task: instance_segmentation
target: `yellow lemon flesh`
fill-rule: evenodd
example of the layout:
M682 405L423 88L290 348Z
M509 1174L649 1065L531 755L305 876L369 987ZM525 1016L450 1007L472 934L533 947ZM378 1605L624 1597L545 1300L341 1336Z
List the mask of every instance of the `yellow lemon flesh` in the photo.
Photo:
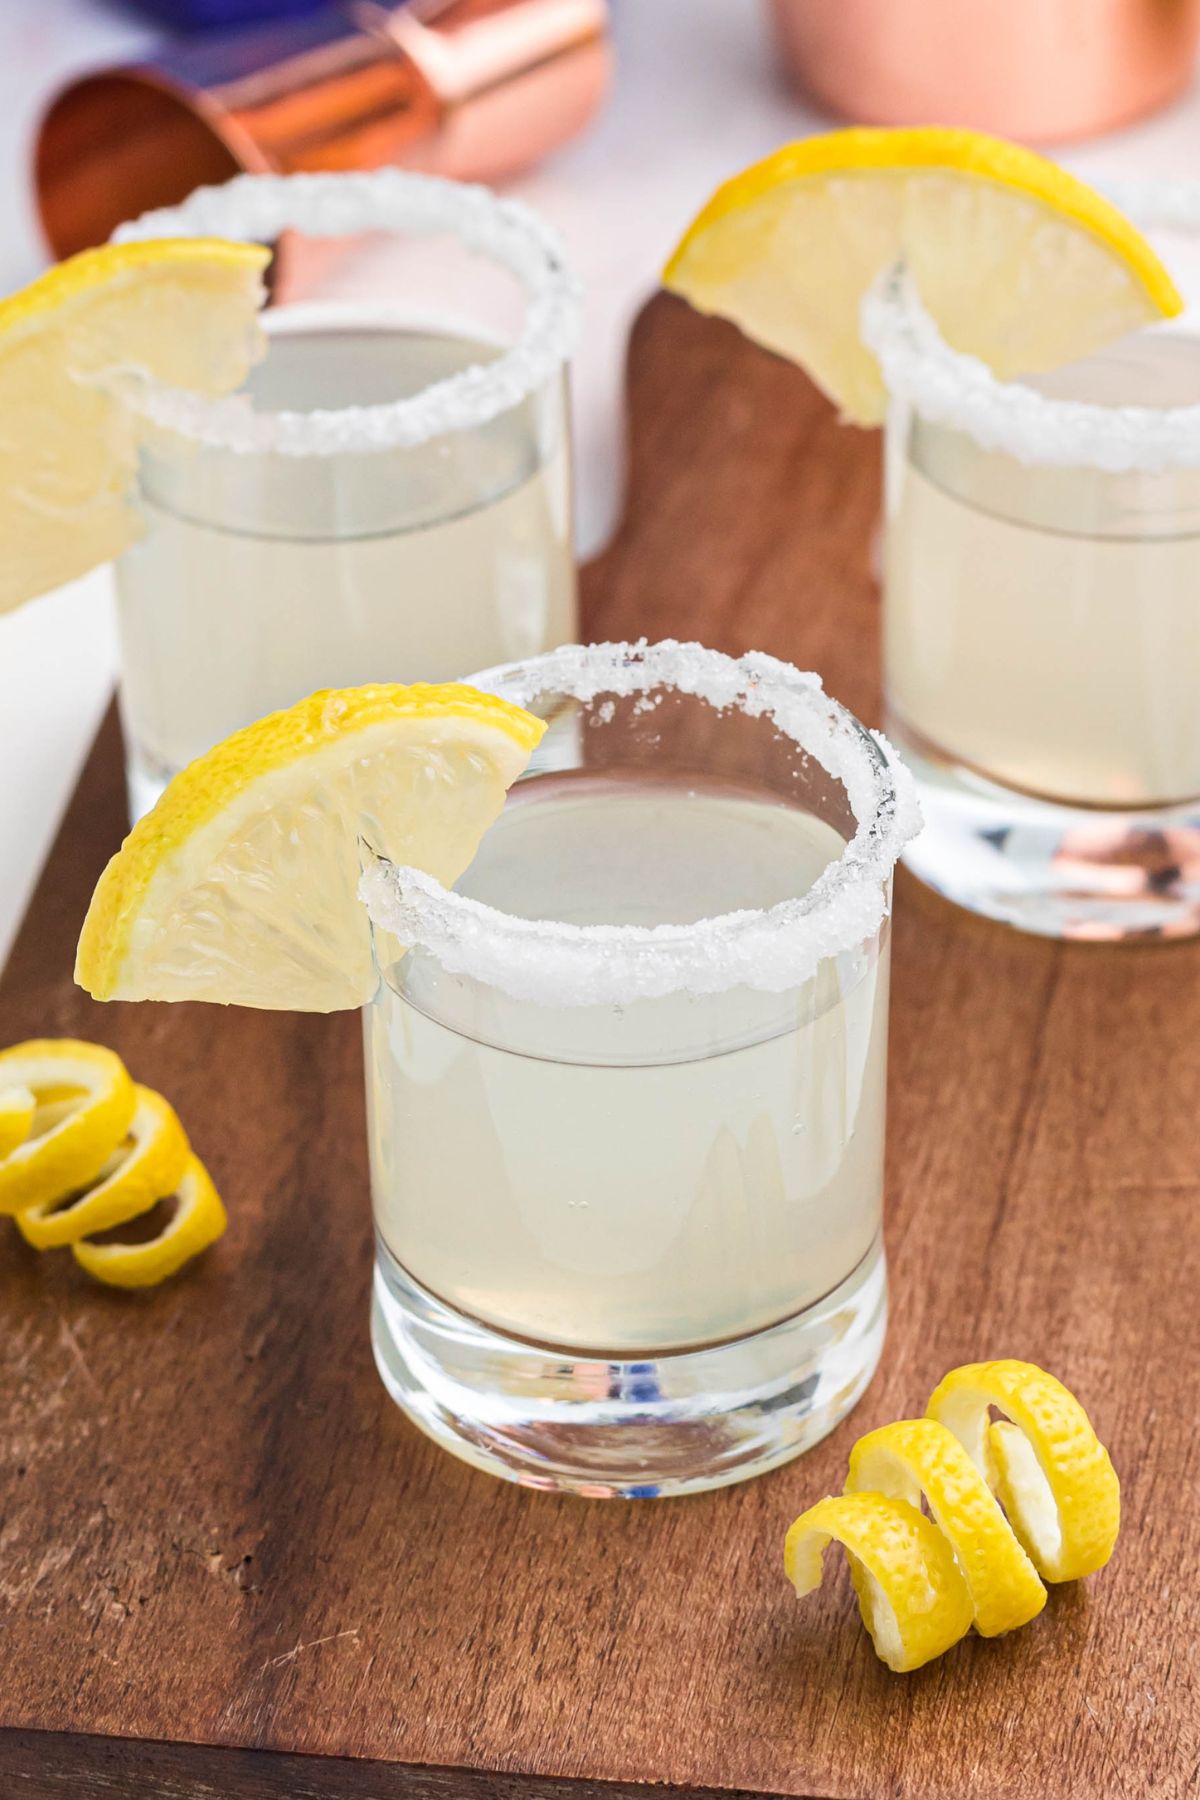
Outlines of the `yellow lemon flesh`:
M142 377L214 397L238 388L263 345L255 319L263 297L262 274L271 253L262 247L205 238L111 245L84 252L53 268L28 287L0 302L0 413L7 423L0 437L0 613L82 574L122 552L139 535L140 523L131 496L140 423L120 389Z
M86 916L78 949L75 979L97 999L192 1000L322 1012L362 1005L375 987L369 921L357 894L363 844L395 863L417 867L449 885L463 872L545 730L541 721L507 702L460 685L372 686L320 693L235 734L177 775L153 810L137 824L102 876Z
M981 357L1001 379L1043 370L1089 354L1133 329L1182 310L1182 301L1163 264L1133 225L1102 196L1033 151L978 133L954 128L887 129L852 128L790 144L722 185L690 226L666 267L664 281L700 310L733 319L748 336L802 365L852 422L875 425L883 420L887 400L877 363L858 335L862 298L879 274L903 255L925 304L952 347Z

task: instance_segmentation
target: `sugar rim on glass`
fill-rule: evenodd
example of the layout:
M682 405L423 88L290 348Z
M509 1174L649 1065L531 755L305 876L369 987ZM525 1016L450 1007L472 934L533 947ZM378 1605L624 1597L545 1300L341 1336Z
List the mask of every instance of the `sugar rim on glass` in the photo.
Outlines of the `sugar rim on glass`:
M858 825L852 838L806 893L765 909L741 910L682 925L639 926L579 925L514 916L454 892L424 872L378 860L362 874L359 891L374 924L406 946L428 952L450 973L464 975L522 1000L553 1006L620 1005L680 992L711 995L739 986L779 993L809 981L823 960L854 949L873 937L889 911L887 880L904 845L920 830L921 817L912 778L882 734L870 732L824 691L819 677L757 652L735 659L692 642L572 645L473 677L471 684L526 706L550 692L584 701L644 694L666 687L702 699L720 712L736 706L751 716L764 716L842 784Z
M214 399L150 382L126 390L130 405L154 424L212 447L242 453L272 452L298 457L412 448L448 433L473 429L512 409L556 375L573 351L579 329L579 291L557 232L522 202L500 198L484 186L391 169L363 173L239 176L220 186L198 189L178 207L151 211L117 229L113 241L212 236L247 242L270 242L289 229L314 237L338 237L371 231L420 236L454 234L467 248L507 268L524 286L528 302L519 339L493 361L470 367L396 402L307 412L257 412L245 394Z
M981 359L950 348L922 303L912 278L901 261L880 275L864 297L861 318L863 340L877 357L889 394L910 404L922 418L965 432L985 449L1000 451L1026 464L1090 468L1110 473L1147 472L1200 465L1200 404L1166 409L1107 405L1050 398L1023 382L999 380ZM1131 180L1107 185L1105 192L1143 229L1166 229L1200 237L1200 182L1181 180Z

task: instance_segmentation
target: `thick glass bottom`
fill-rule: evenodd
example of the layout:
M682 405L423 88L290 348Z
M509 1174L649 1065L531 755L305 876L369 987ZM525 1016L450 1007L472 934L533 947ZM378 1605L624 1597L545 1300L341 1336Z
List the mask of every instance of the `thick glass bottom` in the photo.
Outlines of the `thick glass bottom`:
M451 1309L411 1280L381 1242L378 1247L372 1314L372 1340L378 1370L391 1396L423 1431L455 1455L488 1473L535 1488L599 1497L641 1498L695 1493L751 1478L780 1465L821 1441L859 1400L879 1361L886 1325L886 1276L882 1244L877 1240L859 1266L824 1300L766 1331L715 1346L618 1360L535 1345L502 1335Z
M1031 797L993 782L937 754L893 719L887 726L918 783L926 827L904 852L902 861L925 884L966 909L1034 934L1064 939L1113 941L1184 938L1200 932L1200 800L1136 810L1112 810L1072 806Z

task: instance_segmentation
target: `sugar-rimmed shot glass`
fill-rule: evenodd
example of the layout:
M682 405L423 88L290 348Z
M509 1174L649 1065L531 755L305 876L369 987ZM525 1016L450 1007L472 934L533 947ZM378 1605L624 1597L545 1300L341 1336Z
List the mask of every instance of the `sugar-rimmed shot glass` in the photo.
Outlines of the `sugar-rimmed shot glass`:
M241 394L218 402L139 383L126 390L143 423L138 498L145 533L117 564L121 707L132 815L148 810L173 772L234 730L317 689L384 680L449 680L480 664L533 654L576 635L566 365L577 334L577 292L556 235L530 210L479 187L390 170L367 174L240 178L122 228L120 238L207 236L276 242L287 232L328 241L385 233L392 247L379 300L298 300L272 306L264 316L267 350Z
M879 1359L887 1310L881 1219L892 866L918 819L908 777L881 741L823 693L818 679L762 655L734 660L694 645L573 647L471 678L548 721L544 740L456 891L375 858L362 878L382 974L366 1019L366 1070L377 1253L372 1326L377 1366L393 1398L438 1442L481 1468L534 1486L624 1496L685 1493L748 1478L818 1442L857 1402Z
M1200 607L1200 340L1175 329L1145 330L1078 364L1008 383L944 343L902 268L896 268L867 297L863 333L878 355L892 399L886 434L883 638L887 726L917 778L927 824L904 858L924 882L969 909L1040 934L1085 939L1179 937L1200 931ZM1200 233L1200 185L1137 183L1116 194L1140 225Z

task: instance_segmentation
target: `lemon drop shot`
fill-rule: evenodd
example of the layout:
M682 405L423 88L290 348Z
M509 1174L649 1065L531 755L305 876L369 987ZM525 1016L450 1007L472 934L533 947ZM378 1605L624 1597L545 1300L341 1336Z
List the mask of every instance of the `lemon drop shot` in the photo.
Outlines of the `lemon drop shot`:
M666 280L702 310L732 317L751 337L801 364L853 423L886 426L883 639L888 728L916 776L927 824L904 857L919 878L963 906L1036 933L1075 938L1177 937L1200 931L1200 731L1194 698L1200 658L1194 591L1200 566L1200 352L1196 339L1162 329L1184 303L1146 231L1195 236L1200 227L1200 186L1187 182L1122 183L1102 195L1030 150L973 132L947 128L853 129L792 144L722 186L689 228L667 267Z
M378 1243L371 1334L387 1390L421 1427L456 1455L507 1479L599 1496L683 1493L748 1478L816 1443L856 1402L879 1359L887 1315L881 1221L892 866L919 821L906 770L811 677L763 655L732 659L690 644L572 646L446 686L377 687L321 694L235 734L177 775L104 872L81 933L76 977L98 999L196 1000L319 1011L364 1007L371 1180Z
M1181 331L1142 331L1048 373L1003 383L951 349L938 333L910 282L897 271L868 302L867 323L895 397L887 431L883 641L888 721L920 783L929 827L908 858L923 880L971 909L1039 933L1081 939L1176 938L1200 931L1200 619L1195 602L1200 573L1200 339ZM1163 200L1149 188L1137 216L1154 222ZM1189 189L1193 230L1200 230L1200 185Z
M891 861L915 822L905 779L882 745L825 696L816 681L764 656L734 661L693 646L572 648L473 679L544 720L548 730L456 890L378 860L363 879L380 950L382 982L365 1018L368 1107L378 1252L373 1323L376 1358L389 1391L435 1438L479 1466L533 1485L601 1494L679 1493L725 1484L775 1466L818 1440L852 1407L878 1362L887 1313L881 1223Z
M122 708L131 812L138 817L177 770L235 730L318 689L381 680L452 680L476 665L534 653L576 635L565 365L576 337L576 291L555 236L530 210L476 187L391 170L362 175L240 178L122 228L123 242L201 237L279 241L283 286L263 318L263 354L238 394L214 401L152 381L126 385L141 441L136 492L143 531L117 563ZM353 299L339 298L336 260L315 297L288 280L290 232L332 242L369 232L388 244L387 260L359 250Z

